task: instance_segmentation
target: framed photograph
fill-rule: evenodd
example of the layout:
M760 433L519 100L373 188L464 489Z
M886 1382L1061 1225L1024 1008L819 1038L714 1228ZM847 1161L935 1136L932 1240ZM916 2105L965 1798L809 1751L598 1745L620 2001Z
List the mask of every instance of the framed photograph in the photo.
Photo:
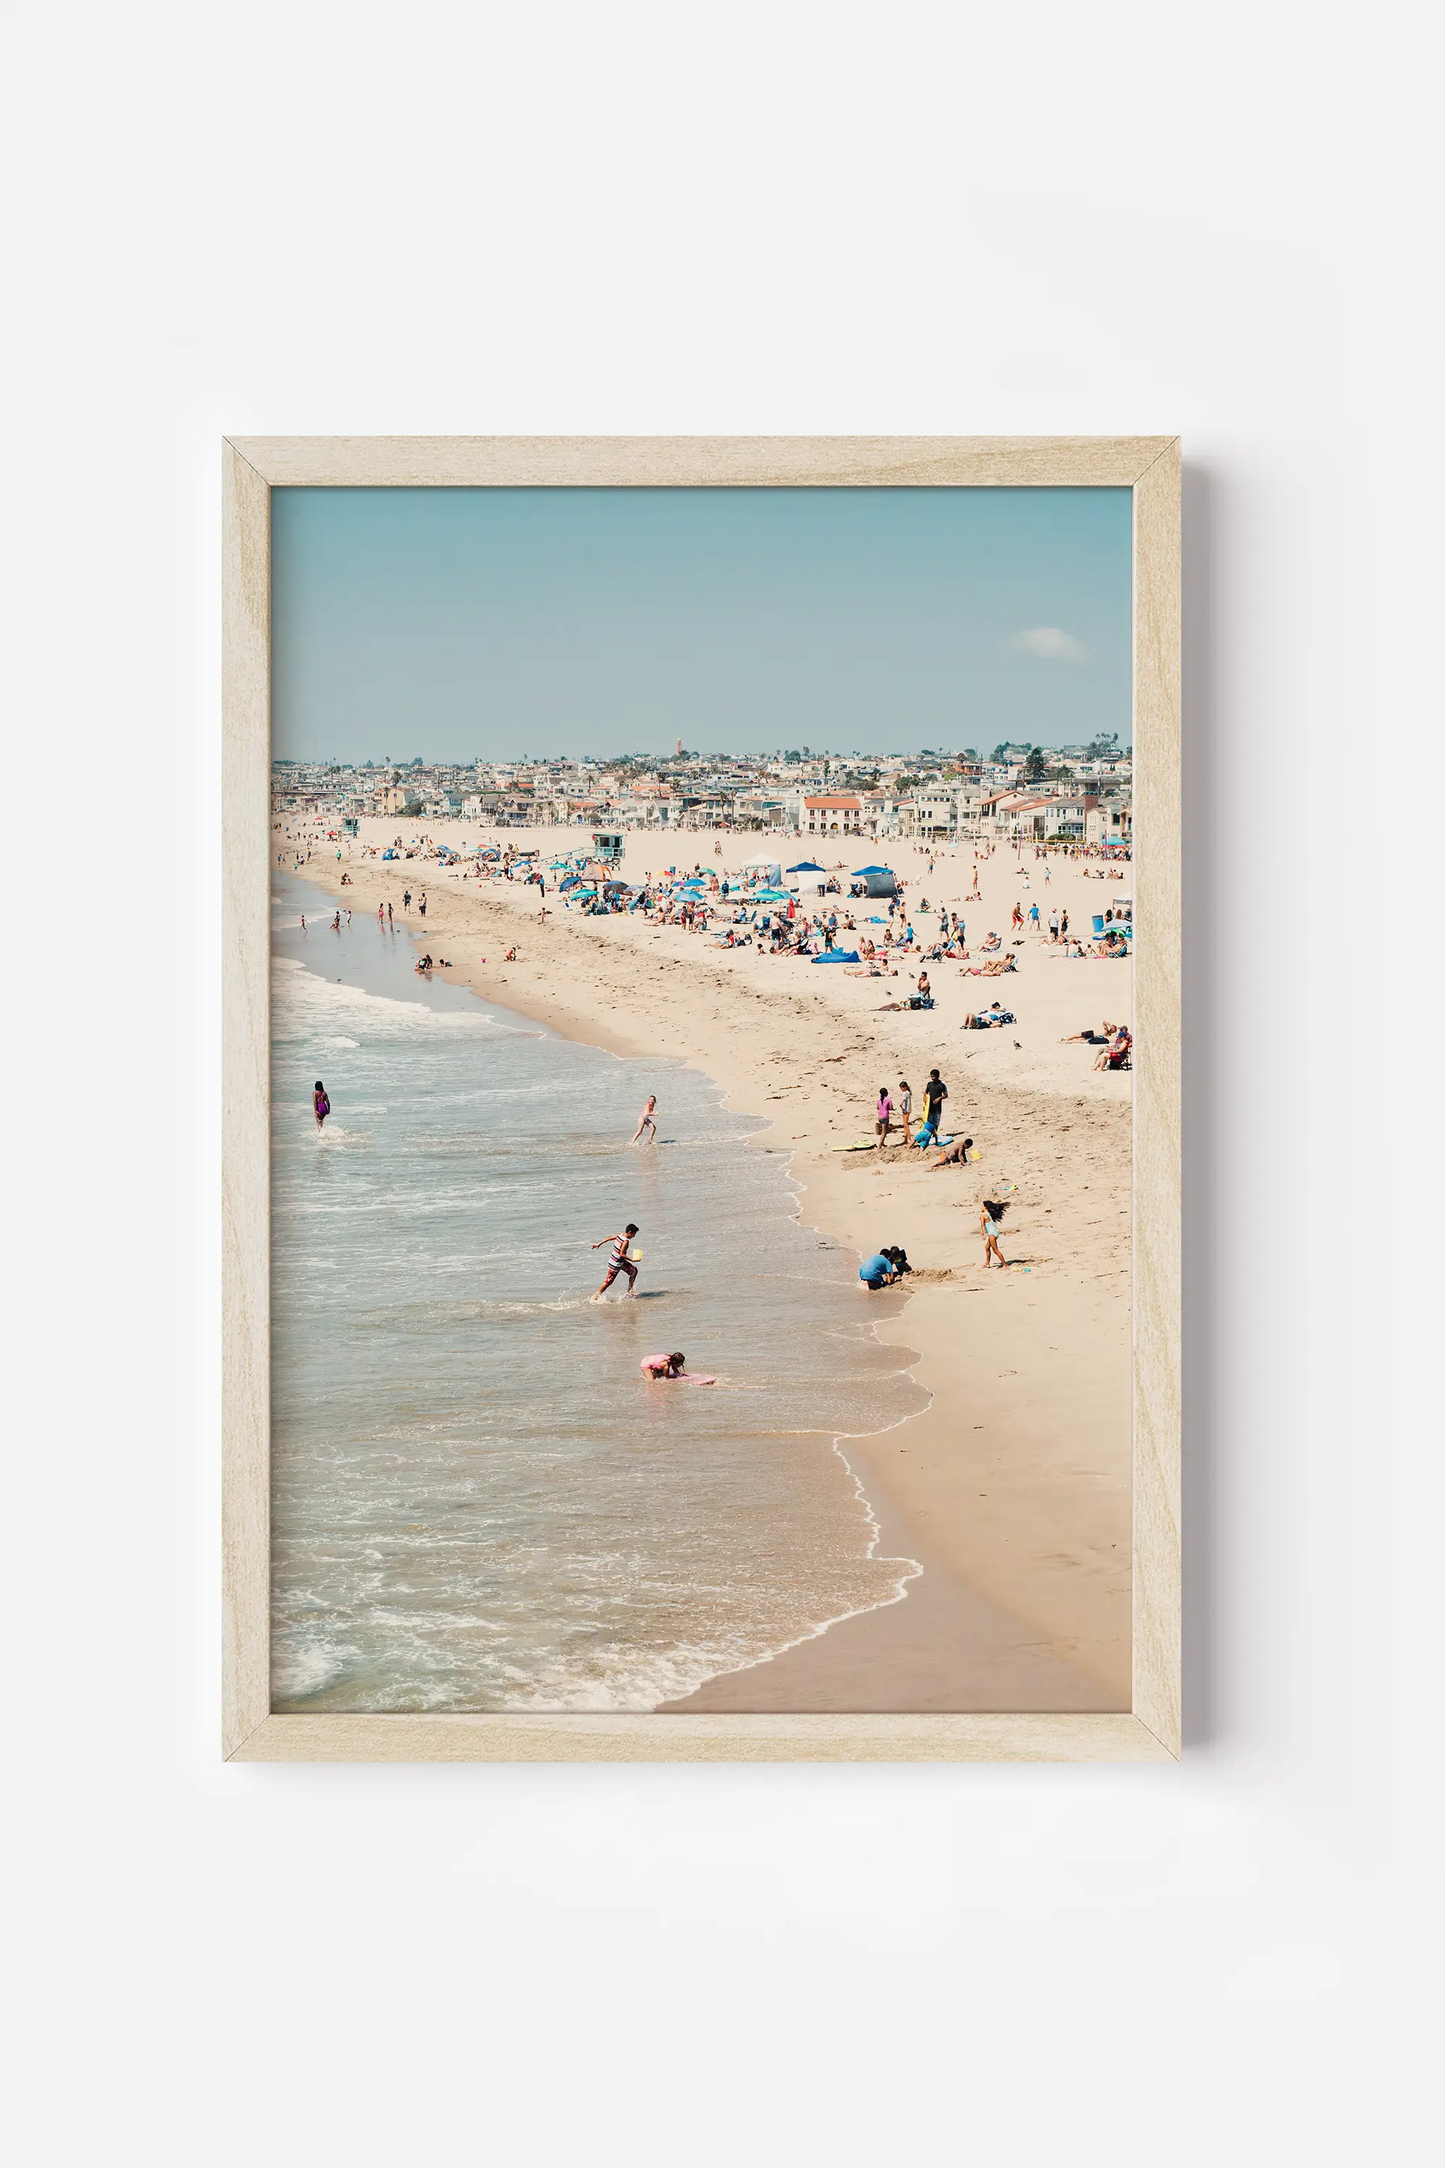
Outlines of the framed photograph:
M1180 1752L1180 453L1175 438L238 439L224 443L224 1745L239 1760L1169 1760Z

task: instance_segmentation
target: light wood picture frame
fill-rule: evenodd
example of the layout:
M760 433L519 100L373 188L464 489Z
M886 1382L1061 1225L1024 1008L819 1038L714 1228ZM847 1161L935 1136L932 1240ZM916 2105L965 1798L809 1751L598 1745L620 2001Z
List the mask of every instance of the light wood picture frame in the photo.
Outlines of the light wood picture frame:
M1181 1288L1181 657L1180 446L1176 438L230 438L223 443L223 1699L222 1750L226 1759L376 1761L1168 1761L1181 1752L1180 1422ZM270 1677L270 1040L269 993L271 490L293 488L653 487L1115 487L1132 491L1134 550L1135 911L1148 932L1137 961L1138 1052L1134 1120L1133 1693L1129 1711L1097 1714L684 1715L620 1714L272 1714Z

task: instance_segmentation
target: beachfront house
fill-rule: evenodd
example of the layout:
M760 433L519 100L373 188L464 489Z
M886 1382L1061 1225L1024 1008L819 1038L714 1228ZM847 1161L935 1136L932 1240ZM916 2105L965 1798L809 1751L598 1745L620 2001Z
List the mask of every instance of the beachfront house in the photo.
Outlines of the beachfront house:
M1055 803L1051 794L1015 792L994 802L991 830L997 840L1012 841L1042 842L1049 832L1048 823Z
M1044 833L1046 837L1081 843L1086 840L1088 814L1099 804L1096 795L1066 789L1053 797L1046 812Z
M487 789L463 794L459 810L462 818L476 820L495 825L519 825L537 818L537 802L531 793L514 790Z
M781 828L795 826L789 821L785 794L740 790L732 800L730 817L734 824L743 828Z
M901 804L900 810L901 834L931 841L948 839L956 832L957 808L954 794L948 790L940 788L918 793Z
M632 826L673 827L681 824L686 802L672 784L650 778L637 780L626 787L619 801L619 808Z
M802 833L820 836L859 836L862 832L863 801L855 794L823 793L804 797Z
M1086 822L1085 840L1092 845L1128 843L1132 834L1132 799L1130 794L1121 793L1093 802Z

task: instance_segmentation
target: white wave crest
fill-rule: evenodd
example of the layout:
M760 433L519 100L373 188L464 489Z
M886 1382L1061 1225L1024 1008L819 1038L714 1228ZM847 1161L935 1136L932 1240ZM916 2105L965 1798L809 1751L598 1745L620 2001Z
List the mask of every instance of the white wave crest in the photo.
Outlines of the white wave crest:
M344 983L322 979L292 958L277 958L272 990L272 1033L275 1044L319 1042L342 1048L356 1047L365 1040L396 1040L437 1033L494 1032L505 1029L479 1005L447 1010L370 992Z

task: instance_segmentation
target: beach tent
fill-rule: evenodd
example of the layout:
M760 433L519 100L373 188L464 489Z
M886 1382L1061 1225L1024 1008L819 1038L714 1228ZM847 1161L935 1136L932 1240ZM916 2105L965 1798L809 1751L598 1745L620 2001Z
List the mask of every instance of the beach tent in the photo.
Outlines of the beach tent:
M824 872L824 868L814 862L802 862L787 869L788 874L801 873L815 873Z
M780 861L774 857L760 856L746 862L742 870L746 873L765 874L771 877L771 885L777 886L780 881L782 870Z
M849 877L852 882L863 882L865 896L872 897L892 896L897 890L897 879L890 868L878 866L866 866L853 872Z

